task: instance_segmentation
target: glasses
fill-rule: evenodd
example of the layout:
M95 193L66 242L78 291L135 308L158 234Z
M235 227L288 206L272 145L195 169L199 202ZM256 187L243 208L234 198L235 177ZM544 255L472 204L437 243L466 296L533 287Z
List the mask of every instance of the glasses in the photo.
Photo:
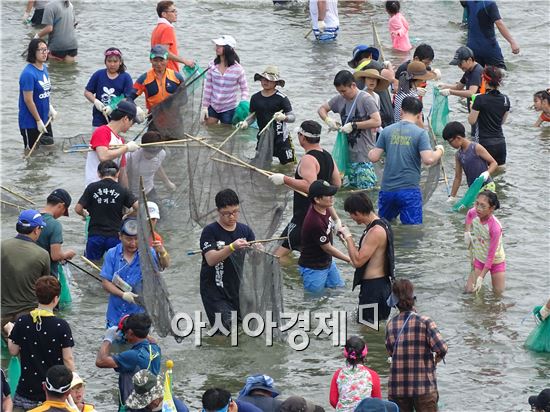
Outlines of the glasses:
M233 216L237 216L240 212L240 210L238 209L230 212L223 212L219 211L220 215L223 217L228 218Z
M46 53L50 50L47 48L39 48L38 47L37 52L44 53Z

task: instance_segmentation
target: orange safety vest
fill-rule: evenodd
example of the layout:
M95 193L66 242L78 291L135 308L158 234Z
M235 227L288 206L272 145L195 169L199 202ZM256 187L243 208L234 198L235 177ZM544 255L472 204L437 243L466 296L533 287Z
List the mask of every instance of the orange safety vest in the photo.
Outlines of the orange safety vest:
M167 68L162 79L159 82L153 69L151 69L137 79L134 85L138 96L143 93L145 93L146 101L146 108L150 111L152 107L158 104L164 100L170 95L174 93L179 85L184 82L183 76L179 73Z

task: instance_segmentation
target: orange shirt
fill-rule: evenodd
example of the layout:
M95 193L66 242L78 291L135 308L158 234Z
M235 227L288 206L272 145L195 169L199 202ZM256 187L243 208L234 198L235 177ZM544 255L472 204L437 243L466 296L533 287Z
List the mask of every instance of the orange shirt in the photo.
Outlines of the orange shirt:
M178 49L176 37L175 32L175 28L171 25L166 22L161 22L159 18L159 22L153 31L151 37L151 47L160 44L167 46L170 53L178 56ZM179 63L173 60L168 60L167 64L167 68L171 69L179 73Z

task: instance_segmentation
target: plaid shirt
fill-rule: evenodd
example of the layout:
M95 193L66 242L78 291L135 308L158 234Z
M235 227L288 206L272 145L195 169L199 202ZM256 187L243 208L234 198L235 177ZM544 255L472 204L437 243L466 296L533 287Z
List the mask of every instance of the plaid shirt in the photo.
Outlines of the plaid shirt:
M386 330L386 349L392 357L389 379L388 396L393 397L413 397L436 391L437 387L435 372L434 352L443 358L447 352L447 345L441 336L434 321L427 317L409 311L402 312L388 322ZM400 332L406 319L409 318L401 334Z

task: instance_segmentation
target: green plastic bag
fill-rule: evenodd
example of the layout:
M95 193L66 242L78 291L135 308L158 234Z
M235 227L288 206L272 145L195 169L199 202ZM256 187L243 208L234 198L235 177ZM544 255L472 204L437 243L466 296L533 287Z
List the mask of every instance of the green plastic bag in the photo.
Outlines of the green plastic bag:
M459 211L464 209L468 209L472 207L478 194L483 187L485 183L485 179L483 176L479 176L472 184L462 198L454 204L452 210L455 211Z
M235 110L234 116L233 116L232 120L232 124L235 125L240 122L244 120L248 117L250 108L250 104L248 101L242 100L238 105Z
M432 128L436 136L442 136L443 129L449 120L449 111L448 97L441 95L439 90L436 86L433 89L433 102L431 112L431 122Z
M21 374L21 366L20 361L18 356L12 356L9 363L8 368L8 382L10 386L12 399L14 397Z
M332 151L332 155L335 162L341 174L347 174L349 167L349 158L348 141L345 133L341 132L338 132L335 144Z
M67 265L59 265L59 280L61 288L59 304L62 309L70 305L72 301L68 280L65 271L68 270L68 267L64 267Z
M535 327L526 339L525 346L527 349L536 352L545 352L550 353L550 316L548 318ZM541 306L534 307L533 313L540 311Z

